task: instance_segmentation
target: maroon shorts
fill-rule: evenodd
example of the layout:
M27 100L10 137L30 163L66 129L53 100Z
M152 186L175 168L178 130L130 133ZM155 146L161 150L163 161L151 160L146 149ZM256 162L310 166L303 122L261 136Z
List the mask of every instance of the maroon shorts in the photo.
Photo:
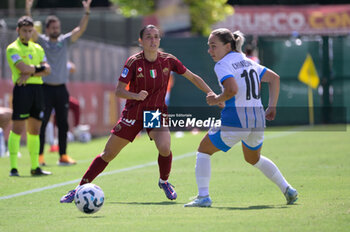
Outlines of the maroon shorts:
M114 127L111 131L111 133L117 136L125 139L131 141L129 142L133 142L133 141L139 132L143 130L143 121L141 120L137 120L131 119L121 118ZM147 128L146 130L148 134L153 128Z

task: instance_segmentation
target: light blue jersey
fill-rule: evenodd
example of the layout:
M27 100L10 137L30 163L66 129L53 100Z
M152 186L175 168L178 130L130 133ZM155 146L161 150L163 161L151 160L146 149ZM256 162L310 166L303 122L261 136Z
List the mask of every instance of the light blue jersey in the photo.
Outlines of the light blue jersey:
M222 83L229 78L234 78L238 86L238 93L233 97L225 102L226 106L221 113L221 124L225 126L243 128L265 128L265 113L261 101L260 87L261 79L267 69L263 66L249 59L243 53L231 52L217 62L214 69L221 87L223 91Z

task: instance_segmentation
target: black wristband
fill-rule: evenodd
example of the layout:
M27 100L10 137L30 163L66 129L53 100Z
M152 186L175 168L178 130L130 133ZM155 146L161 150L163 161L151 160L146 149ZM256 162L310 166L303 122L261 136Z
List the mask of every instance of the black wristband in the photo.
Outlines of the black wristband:
M46 66L42 65L40 66L35 66L35 73L38 73L44 71L46 68Z

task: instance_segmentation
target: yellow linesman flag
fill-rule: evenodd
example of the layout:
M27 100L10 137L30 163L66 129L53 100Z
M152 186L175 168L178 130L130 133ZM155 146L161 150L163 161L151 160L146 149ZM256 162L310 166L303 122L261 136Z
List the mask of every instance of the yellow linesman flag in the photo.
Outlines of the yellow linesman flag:
M300 81L304 83L312 88L317 88L319 84L320 80L315 67L314 63L310 54L307 54L307 56L303 65L299 73L298 77L299 81Z

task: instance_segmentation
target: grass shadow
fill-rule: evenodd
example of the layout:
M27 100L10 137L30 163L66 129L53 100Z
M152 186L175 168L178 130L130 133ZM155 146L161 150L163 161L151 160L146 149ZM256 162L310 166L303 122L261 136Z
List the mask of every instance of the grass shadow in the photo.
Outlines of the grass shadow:
M92 216L88 215L86 216L80 216L76 218L79 218L83 219L90 218L105 218L105 216Z
M258 210L275 209L281 209L288 208L288 206L286 205L279 205L275 206L271 205L254 205L256 206L239 207L211 207L211 208L223 210L243 210L241 211L248 210Z
M177 202L173 201L164 201L162 202L107 202L109 203L105 202L108 204L112 204L129 205L174 205L178 204Z
M25 175L15 176L8 176L11 178L20 178L18 179L27 178L34 178L47 177L52 175L40 175L34 176L30 174L29 175Z

